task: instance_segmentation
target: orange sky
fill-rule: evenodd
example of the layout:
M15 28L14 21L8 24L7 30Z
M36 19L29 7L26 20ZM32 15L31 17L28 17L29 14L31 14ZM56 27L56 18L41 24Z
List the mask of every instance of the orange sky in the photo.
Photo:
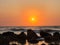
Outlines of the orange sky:
M0 26L49 26L60 25L60 0L0 0ZM34 18L34 21L32 21L32 18Z

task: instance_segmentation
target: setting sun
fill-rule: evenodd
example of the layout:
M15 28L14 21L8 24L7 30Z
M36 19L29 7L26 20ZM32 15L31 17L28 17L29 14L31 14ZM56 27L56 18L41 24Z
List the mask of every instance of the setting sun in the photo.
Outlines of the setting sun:
M37 22L37 18L35 16L31 16L33 17L30 17L30 22L35 24Z
M35 18L32 18L32 21L35 21Z

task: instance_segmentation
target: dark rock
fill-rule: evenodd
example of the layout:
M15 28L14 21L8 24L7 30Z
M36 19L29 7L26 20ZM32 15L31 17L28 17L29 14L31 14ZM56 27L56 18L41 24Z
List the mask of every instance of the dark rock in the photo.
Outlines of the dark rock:
M54 44L48 44L51 45L56 45Z
M44 43L40 45L46 45Z
M53 41L54 41L56 45L59 45L60 40L60 36L59 32L55 32L53 35Z
M55 41L59 41L60 40L60 36L59 32L55 32L53 35L54 42Z
M2 34L4 37L4 38L10 41L14 41L15 40L16 42L17 35L12 32L5 32Z
M38 37L35 32L30 29L28 29L27 32L27 39L29 43L35 44L39 42L40 41L36 40Z
M52 35L46 32L42 31L40 32L41 38L42 36L45 40L45 41L49 43L53 41L52 36Z
M9 42L13 41L17 41L16 40L17 35L12 32L4 32L2 35L2 39L3 37L2 41L4 42L1 42L5 45L9 45Z
M18 41L19 43L24 44L26 43L26 34L23 32L21 32L18 36Z
M17 44L13 44L11 45L15 45Z

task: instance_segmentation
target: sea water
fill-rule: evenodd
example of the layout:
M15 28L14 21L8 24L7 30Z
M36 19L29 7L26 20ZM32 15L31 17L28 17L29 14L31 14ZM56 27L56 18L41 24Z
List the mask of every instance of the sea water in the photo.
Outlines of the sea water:
M27 36L27 32L26 32L28 29L33 29L31 30L35 31L35 33L39 36L40 36L39 31L42 29L49 29L60 30L60 28L56 28L49 26L51 27L45 26L40 27L42 26L1 26L0 29L0 34L4 33L5 32L9 32L7 31L14 32L16 34L20 34L22 31L21 30L19 31L16 30L16 31L10 29L16 28L14 29L24 29L23 31ZM49 44L44 41L38 41L40 42L36 45L41 45L43 43L47 45ZM11 44L12 43L16 43L17 45L21 45L17 42L15 41L9 43ZM25 45L29 45L28 41L27 40ZM50 32L51 34L53 33L51 32ZM25 31L25 30L26 30L26 31Z

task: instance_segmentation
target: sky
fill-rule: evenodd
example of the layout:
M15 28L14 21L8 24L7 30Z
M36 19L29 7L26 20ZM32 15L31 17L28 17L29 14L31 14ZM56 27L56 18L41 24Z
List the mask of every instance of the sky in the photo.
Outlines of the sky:
M59 26L60 24L60 0L0 0L0 26ZM31 19L34 18L34 20Z

